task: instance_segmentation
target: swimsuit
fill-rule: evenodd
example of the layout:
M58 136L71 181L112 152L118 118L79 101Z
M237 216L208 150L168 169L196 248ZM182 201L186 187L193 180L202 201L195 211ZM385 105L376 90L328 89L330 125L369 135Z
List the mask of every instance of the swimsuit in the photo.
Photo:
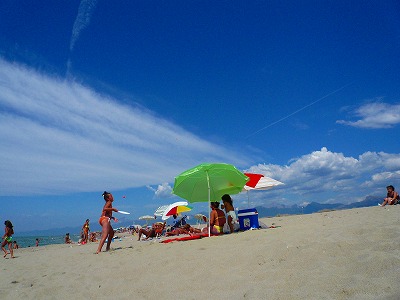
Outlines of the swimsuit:
M106 221L110 222L110 218L105 216L101 216L99 220L100 227L101 225L102 227L102 223L104 220L108 220Z
M236 219L236 215L234 211L229 211L228 213L227 211L227 216L231 216L232 218L232 223L236 222L237 218Z
M217 214L216 221L215 219L216 223L218 219L218 223L221 224L222 222L222 226L226 223L226 219L225 215L223 211L219 209L216 209ZM219 221L220 220L222 221Z
M218 233L222 233L223 231L223 226L213 225L213 227Z
M5 240L10 243L12 240L12 236L7 236L6 235Z

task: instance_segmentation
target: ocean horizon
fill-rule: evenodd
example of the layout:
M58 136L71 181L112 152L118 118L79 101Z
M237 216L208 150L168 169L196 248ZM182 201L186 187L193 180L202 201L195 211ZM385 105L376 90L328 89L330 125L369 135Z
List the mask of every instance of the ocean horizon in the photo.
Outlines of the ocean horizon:
M16 241L20 249L21 248L36 247L36 239L39 239L39 246L43 246L57 244L64 244L64 241L65 235L41 235L35 236L13 235L13 242ZM72 241L77 243L80 239L80 235L78 234L74 234L70 236L72 240Z

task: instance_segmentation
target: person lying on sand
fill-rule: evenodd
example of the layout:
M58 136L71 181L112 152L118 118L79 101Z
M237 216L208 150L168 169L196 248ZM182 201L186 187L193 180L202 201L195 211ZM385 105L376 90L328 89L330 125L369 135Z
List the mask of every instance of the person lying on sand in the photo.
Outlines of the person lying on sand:
M138 241L140 241L143 234L147 236L146 237L145 240L161 235L165 227L166 223L167 222L162 223L158 222L157 223L153 223L152 228L148 230L141 228L138 233Z
M191 227L190 224L185 224L185 225L179 228L175 228L175 229L171 231L166 233L166 236L173 236L183 234L201 233L201 230L196 228Z

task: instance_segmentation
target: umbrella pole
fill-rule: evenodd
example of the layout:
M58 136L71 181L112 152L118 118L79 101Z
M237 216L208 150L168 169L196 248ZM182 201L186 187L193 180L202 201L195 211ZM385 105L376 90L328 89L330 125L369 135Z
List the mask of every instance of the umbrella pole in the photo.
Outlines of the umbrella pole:
M208 234L209 238L211 236L210 229L210 185L208 171L206 171L207 178L208 190Z
M248 203L248 208L250 208L250 204L249 195L249 191L247 191Z

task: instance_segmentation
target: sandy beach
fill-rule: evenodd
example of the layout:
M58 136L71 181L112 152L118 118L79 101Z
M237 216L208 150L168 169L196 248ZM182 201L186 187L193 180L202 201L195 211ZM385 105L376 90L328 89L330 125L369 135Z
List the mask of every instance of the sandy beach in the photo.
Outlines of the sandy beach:
M259 219L268 226L274 225L278 228L255 230L196 240L164 244L157 240L137 242L137 236L124 236L112 243L112 251L95 255L97 243L85 245L55 245L15 250L16 259L1 259L0 286L0 299L196 299L400 299L400 205L384 207L375 207L317 213L309 215L284 216Z

